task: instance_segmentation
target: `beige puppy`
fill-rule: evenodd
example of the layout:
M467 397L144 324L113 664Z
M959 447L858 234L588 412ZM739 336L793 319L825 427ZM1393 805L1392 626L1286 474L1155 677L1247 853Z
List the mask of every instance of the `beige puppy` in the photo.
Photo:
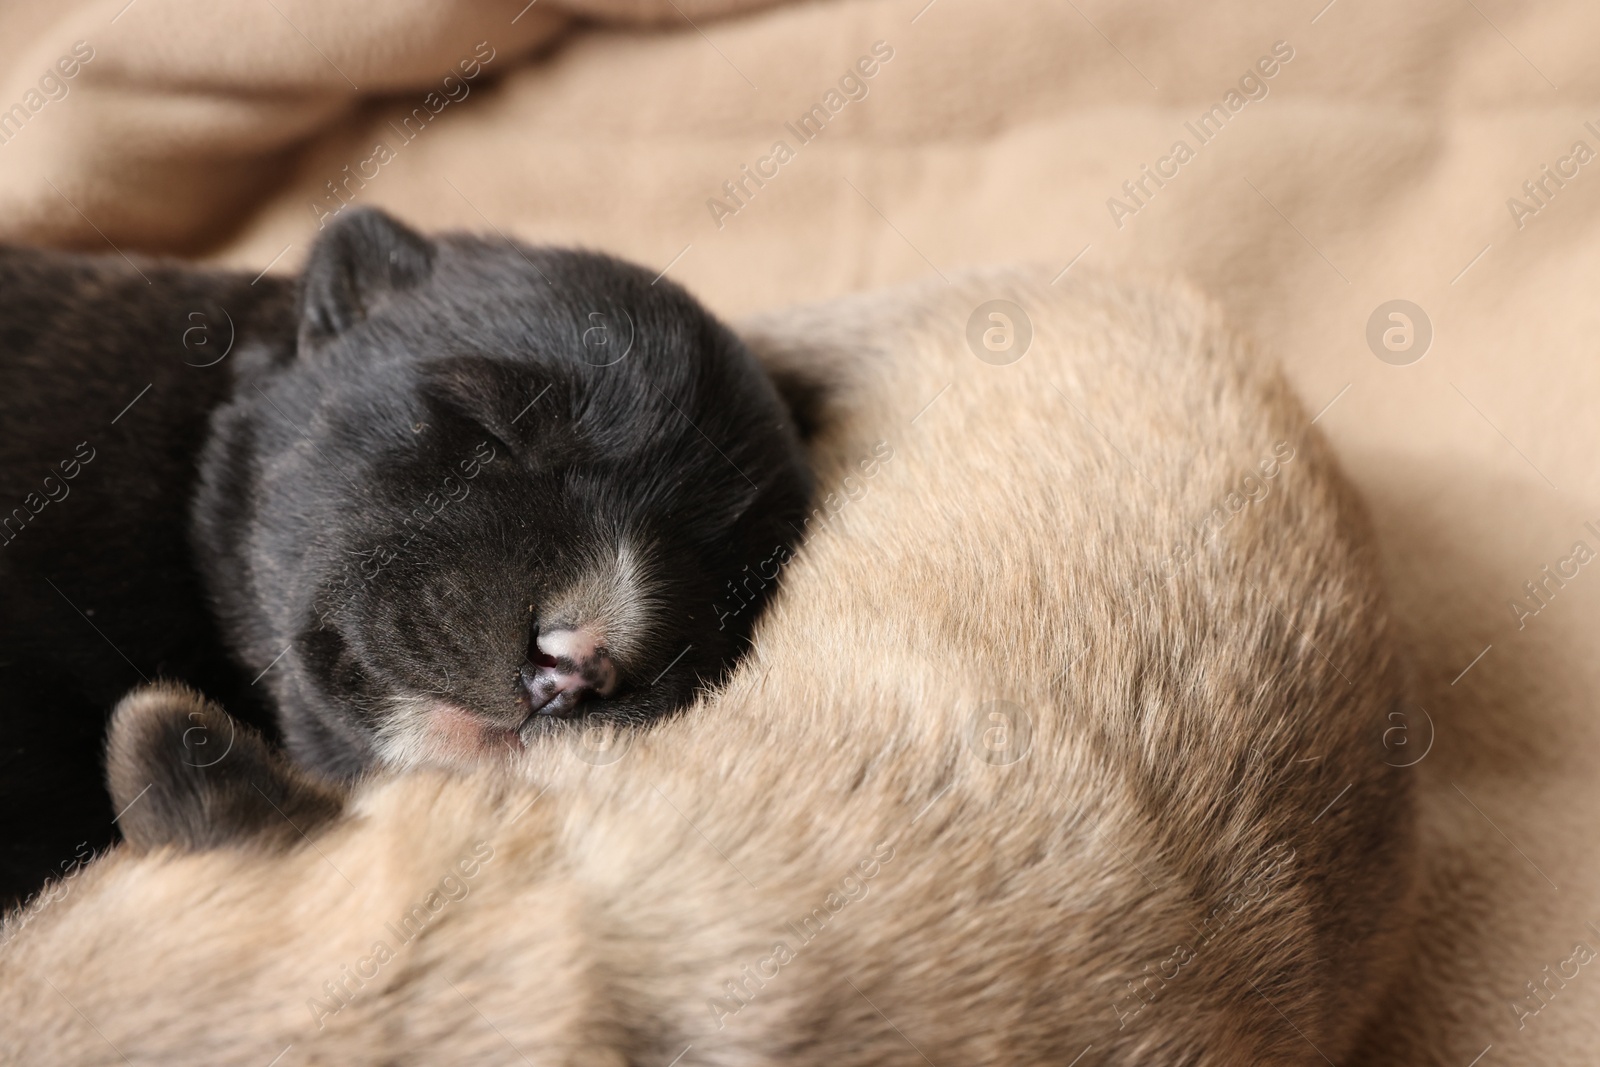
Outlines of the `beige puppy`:
M1322 1064L1348 1055L1397 951L1410 897L1411 811L1406 772L1386 765L1382 737L1403 690L1363 512L1279 375L1256 363L1206 304L1180 292L1041 280L1015 270L826 305L751 323L747 334L806 410L823 499L796 557L760 568L784 580L749 658L720 693L643 735L560 739L512 757L520 773L421 771L362 787L345 805L286 770L218 712L179 692L151 689L124 702L112 743L112 778L131 845L68 879L10 924L0 959L0 1060L17 1064L810 1064Z

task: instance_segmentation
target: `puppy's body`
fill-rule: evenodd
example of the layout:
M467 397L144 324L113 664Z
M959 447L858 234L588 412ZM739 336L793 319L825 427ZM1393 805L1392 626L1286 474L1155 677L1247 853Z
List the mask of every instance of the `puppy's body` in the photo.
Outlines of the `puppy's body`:
M100 769L106 716L127 689L158 677L182 679L225 702L241 716L264 725L261 706L222 650L189 549L187 517L210 413L232 390L234 368L252 349L293 348L294 286L277 278L196 271L150 262L137 269L121 259L0 248L0 906L21 895L89 849L101 850L111 841L113 812Z
M1207 309L1186 298L1085 285L1062 289L1002 274L889 300L851 301L757 325L758 347L779 371L824 382L815 457L831 520L811 533L757 634L755 651L713 701L611 749L541 741L526 754L526 781L419 773L366 787L340 818L310 828L315 849L242 822L233 848L213 851L159 824L64 888L66 899L15 919L0 976L1 1053L16 1063L136 1061L334 1063L665 1063L685 1052L699 1063L1320 1063L1347 1053L1393 956L1409 898L1410 805L1404 772L1385 766L1379 738L1401 689L1362 514L1281 379L1253 367ZM977 361L961 339L974 308L999 297L1032 316L1032 348L1003 368ZM162 721L159 700L128 712L128 729ZM163 795L181 796L158 759L144 762Z

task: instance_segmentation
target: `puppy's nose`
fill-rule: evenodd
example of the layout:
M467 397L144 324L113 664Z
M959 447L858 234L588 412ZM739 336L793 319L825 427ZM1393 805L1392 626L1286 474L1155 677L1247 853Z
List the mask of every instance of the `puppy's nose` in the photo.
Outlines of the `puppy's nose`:
M593 694L608 696L616 689L617 673L614 662L595 636L580 628L540 633L529 658L520 671L521 682L530 699L532 711L538 714L565 717L573 714L586 696Z

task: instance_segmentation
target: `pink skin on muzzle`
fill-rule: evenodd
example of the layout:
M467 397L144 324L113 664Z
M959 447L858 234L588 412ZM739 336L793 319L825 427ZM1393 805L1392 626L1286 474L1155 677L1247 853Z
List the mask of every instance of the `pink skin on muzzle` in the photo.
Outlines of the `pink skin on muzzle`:
M542 632L536 640L537 653L520 669L520 678L534 713L562 717L572 715L588 695L609 696L617 687L617 673L615 664L599 639L590 630L579 628Z
M520 668L518 677L530 715L564 718L575 715L586 697L611 695L617 687L617 667L598 637L582 628L552 631L538 636L533 656ZM521 733L529 724L511 728L496 726L480 714L450 701L439 701L430 708L427 718L427 739L434 750L448 758L470 760L498 751L523 749L524 743Z

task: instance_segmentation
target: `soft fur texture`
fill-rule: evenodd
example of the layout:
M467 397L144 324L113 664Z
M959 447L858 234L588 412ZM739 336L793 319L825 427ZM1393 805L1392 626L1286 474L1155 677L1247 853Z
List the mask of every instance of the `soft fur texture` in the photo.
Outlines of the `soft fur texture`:
M814 523L746 659L716 697L649 732L596 744L542 739L525 756L524 781L429 771L371 783L302 847L261 849L246 832L229 848L124 850L59 886L61 896L12 919L0 969L0 1056L13 1063L435 1063L781 1063L1313 1064L1350 1056L1408 925L1413 840L1407 775L1386 765L1381 736L1404 689L1361 509L1279 376L1251 359L1210 308L1186 295L1000 272L886 298L846 301L754 324L749 335L773 367L819 380L815 453L828 520ZM1034 330L1028 353L1006 367L976 360L964 337L975 308L997 297L1024 307ZM162 714L157 700L127 709L135 719ZM201 710L169 694L169 718Z
M117 257L89 257L0 248L0 850L0 906L20 897L74 861L75 852L106 847L113 835L113 810L100 771L106 718L118 699L132 687L160 677L185 679L241 715L265 726L264 707L228 658L211 619L188 542L189 509L210 411L228 397L238 364L292 349L295 317L292 282L146 262L137 268Z
M1600 980L1571 981L1534 1021L1528 983L1593 941L1600 889L1600 585L1589 567L1524 627L1525 584L1600 530L1600 318L1600 171L1590 162L1571 179L1574 141L1600 149L1599 12L1592 0L1260 3L1256 0L1122 2L857 0L793 3L714 22L677 0L694 24L643 34L595 23L521 62L512 37L547 9L518 0L273 1L369 97L351 114L326 98L352 89L271 6L140 0L112 25L127 0L0 5L0 50L14 49L7 106L83 38L98 56L0 152L0 233L108 250L96 226L123 249L207 246L239 269L295 270L347 173L371 175L375 143L399 154L353 195L428 228L493 226L535 244L583 242L668 272L724 316L887 287L969 263L1038 259L1052 270L1180 273L1227 306L1230 317L1274 355L1370 509L1397 628L1406 636L1418 683L1407 736L1421 801L1422 945L1394 998L1373 1067L1457 1067L1513 1063L1592 1067L1600 1044ZM1420 304L1434 325L1432 349L1410 367L1377 359L1364 334L1376 308L1398 297ZM880 38L897 57L805 146L786 131ZM484 36L500 51L461 106L453 102L409 144L393 131ZM1185 126L1212 112L1279 39L1297 54L1204 146ZM777 138L799 152L775 180L747 181ZM720 227L707 206L730 180L748 203ZM1199 153L1160 186L1141 168L1168 173L1176 141Z
M773 386L741 342L676 285L606 256L458 235L425 239L378 212L350 211L329 228L306 267L296 360L247 372L213 422L195 513L200 560L234 651L272 695L292 756L330 778L349 779L381 760L393 765L473 759L521 748L519 735L552 728L552 694L559 685L587 685L593 698L559 709L642 723L684 705L699 685L716 682L739 651L772 587L745 578L794 541L811 487L797 431ZM735 588L746 611L726 607Z
M256 733L185 687L167 683L145 688L121 701L107 744L107 780L116 805L122 811L119 826L129 846L142 850L168 846L197 850L225 846L246 838L256 847L301 843L305 835L341 812L344 796L292 766Z
M376 211L347 213L319 241L301 282L11 248L0 256L0 759L0 904L25 894L87 847L107 845L114 815L98 769L106 714L129 687L161 678L189 683L260 726L279 725L294 758L327 778L345 780L377 762L469 761L521 749L521 733L561 729L555 718L592 712L639 723L684 705L699 685L715 682L743 647L772 585L747 574L788 549L802 520L811 482L795 427L772 385L744 346L677 285L606 256L455 235L426 239Z

